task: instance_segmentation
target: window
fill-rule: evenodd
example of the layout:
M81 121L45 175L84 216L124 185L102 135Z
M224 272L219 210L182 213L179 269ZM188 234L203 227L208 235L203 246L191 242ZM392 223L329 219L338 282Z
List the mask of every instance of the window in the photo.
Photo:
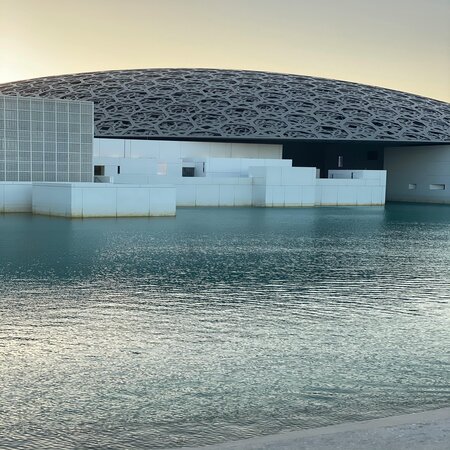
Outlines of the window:
M104 176L104 171L105 167L104 166L96 165L94 167L94 175L97 176Z
M194 177L195 175L195 168L193 167L183 167L182 170L182 176L185 177Z
M417 188L417 184L409 184L408 187L409 190L415 190Z
M117 165L117 174L120 174L120 170L121 170L119 165L118 167Z
M429 187L430 190L445 190L445 184L430 184Z

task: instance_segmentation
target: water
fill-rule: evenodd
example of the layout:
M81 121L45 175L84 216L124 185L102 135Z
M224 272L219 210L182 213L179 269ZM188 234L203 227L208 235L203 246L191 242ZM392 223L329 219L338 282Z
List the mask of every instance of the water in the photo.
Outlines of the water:
M232 209L179 209L176 218L71 220L23 215L0 215L0 448L111 449L159 448L210 443L446 406L450 405L450 206L395 205L379 208Z

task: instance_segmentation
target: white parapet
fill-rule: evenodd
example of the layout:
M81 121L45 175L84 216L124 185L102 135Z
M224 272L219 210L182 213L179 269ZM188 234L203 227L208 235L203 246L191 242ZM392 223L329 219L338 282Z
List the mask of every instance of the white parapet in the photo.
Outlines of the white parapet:
M158 216L174 216L176 212L176 191L174 186L161 184L157 185L139 185L80 183L33 183L32 190L32 213L37 214L68 217L135 217Z

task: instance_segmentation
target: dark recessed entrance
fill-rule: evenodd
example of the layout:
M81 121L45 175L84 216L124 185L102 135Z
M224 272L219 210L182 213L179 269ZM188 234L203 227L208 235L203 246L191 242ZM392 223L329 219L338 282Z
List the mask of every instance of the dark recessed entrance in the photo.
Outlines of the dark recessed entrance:
M383 170L384 149L385 143L357 142L296 142L283 143L283 158L293 160L293 166L300 167L317 167L320 171L321 178L327 178L329 169L354 169Z

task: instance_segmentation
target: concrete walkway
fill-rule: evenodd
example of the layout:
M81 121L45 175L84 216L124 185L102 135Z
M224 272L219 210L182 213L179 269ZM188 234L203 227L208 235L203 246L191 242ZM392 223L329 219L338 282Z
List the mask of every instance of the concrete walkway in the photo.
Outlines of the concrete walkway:
M335 425L319 428L283 433L276 435L259 437L203 447L204 450L426 450L450 450L450 407L431 411L372 420Z

